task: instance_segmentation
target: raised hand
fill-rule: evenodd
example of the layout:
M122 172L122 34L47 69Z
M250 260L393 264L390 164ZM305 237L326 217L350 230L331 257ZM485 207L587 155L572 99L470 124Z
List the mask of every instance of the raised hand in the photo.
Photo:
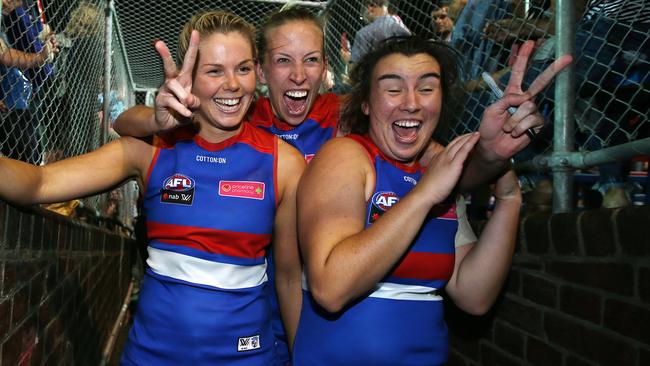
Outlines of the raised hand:
M485 111L479 129L481 136L479 147L487 160L506 160L525 148L530 143L530 139L524 132L531 127L537 132L544 126L544 119L538 111L534 98L554 79L556 75L572 62L572 56L568 55L561 56L543 71L532 83L526 91L522 90L522 83L530 56L534 48L534 41L527 41L520 47L512 67L511 76L505 91L505 96L491 105ZM506 111L510 107L517 107L517 112L511 115Z
M417 185L418 189L427 189L426 197L432 200L433 204L441 202L450 194L456 185L461 175L465 161L479 138L479 133L470 133L456 137L443 150L437 149L437 152L430 154L431 157L425 173Z
M161 130L167 130L189 122L194 109L199 108L199 99L191 93L192 87L192 73L197 57L199 41L199 35L197 31L192 31L188 48L183 61L182 68L178 70L166 44L162 41L156 41L154 46L162 60L165 78L163 85L160 88L155 100L155 121Z

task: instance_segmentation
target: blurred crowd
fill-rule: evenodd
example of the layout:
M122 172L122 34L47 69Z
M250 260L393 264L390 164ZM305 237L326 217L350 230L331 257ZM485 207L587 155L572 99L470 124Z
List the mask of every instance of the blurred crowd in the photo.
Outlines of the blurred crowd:
M103 101L101 67L87 72L89 60L102 60L103 12L97 5L87 2L50 2L43 0L2 0L0 30L0 154L37 165L50 163L72 155L93 149L91 134L81 131L96 130L97 136L103 123L102 105ZM109 103L110 109L109 126L125 108L124 96L116 90L111 90ZM71 217L81 202L76 200L47 206L47 208ZM114 203L115 199L110 198L104 214L117 217L117 207ZM75 137L78 142L77 151L71 151ZM118 196L122 193L115 193L109 197Z

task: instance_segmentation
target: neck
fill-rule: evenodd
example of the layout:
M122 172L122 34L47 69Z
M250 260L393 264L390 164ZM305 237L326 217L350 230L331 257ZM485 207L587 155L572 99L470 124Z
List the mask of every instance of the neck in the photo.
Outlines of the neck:
M211 143L218 143L227 140L227 139L236 135L241 131L244 122L242 122L232 129L224 129L214 126L202 123L199 123L199 131L198 135L205 140Z

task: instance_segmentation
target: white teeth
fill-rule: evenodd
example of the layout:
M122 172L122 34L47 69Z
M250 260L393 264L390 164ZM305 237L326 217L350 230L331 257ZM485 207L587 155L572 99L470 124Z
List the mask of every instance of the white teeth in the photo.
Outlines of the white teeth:
M400 120L402 121L397 121L393 123L399 127L407 128L418 127L420 124L420 122L411 120Z
M287 91L285 94L293 98L303 98L307 96L307 91L301 90L294 90L290 91Z
M234 106L240 103L241 98L215 98L215 102L223 105L230 106Z

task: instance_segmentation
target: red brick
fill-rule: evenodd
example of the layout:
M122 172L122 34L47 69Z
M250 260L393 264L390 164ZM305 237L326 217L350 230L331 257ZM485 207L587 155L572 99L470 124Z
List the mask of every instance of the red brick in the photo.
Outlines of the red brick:
M54 221L46 219L43 226L43 250L57 250L58 229L58 225Z
M648 225L648 219L650 216L650 206L630 206L621 209L616 216L616 228L622 252L627 256L634 257L646 256L650 255L650 225Z
M4 338L10 330L11 314L11 300L8 298L0 298L0 339Z
M550 220L551 236L553 247L556 253L560 255L575 255L580 253L579 245L578 224L580 214L574 213L562 213L551 216Z
M464 359L462 354L456 352L452 351L450 351L448 360L446 364L446 366L467 366L468 364L465 359Z
M567 285L561 287L560 294L560 310L566 313L592 322L597 324L601 324L602 304L602 299L600 295L593 292L583 290L572 286Z
M4 246L5 240L5 221L6 217L7 205L4 201L0 200L0 248L1 250Z
M595 363L589 362L581 358L571 355L569 355L566 360L565 366L590 366L603 365L600 363Z
M581 218L581 223L580 228L581 230L586 256L610 256L616 253L616 239L614 235L613 225L612 210L592 210L584 212Z
M13 314L12 321L12 326L15 326L24 320L29 310L29 303L28 299L29 295L29 285L24 285L13 295L12 314Z
M639 278L637 282L638 284L638 291L640 299L647 303L650 303L650 267L640 267L639 270Z
M526 354L527 361L536 366L556 366L562 364L562 353L546 342L534 337L528 337L527 341Z
M509 272L504 287L506 292L516 295L520 295L521 282L520 277L520 271L516 268L513 267Z
M522 287L523 291L523 296L527 299L541 305L544 305L555 309L557 301L557 285L548 279L528 274L524 274Z
M647 306L645 308L629 303L612 299L608 299L605 303L604 320L604 326L630 338L650 345L650 311Z
M499 321L495 322L494 342L499 348L514 356L521 358L524 356L524 334L519 330L509 326Z
M644 349L640 349L639 360L638 364L639 366L646 365L650 365L650 350Z
M32 247L33 243L32 239L33 227L33 215L27 212L22 211L20 217L20 238L19 242L20 242L21 249L35 249Z
M485 366L518 366L522 364L521 360L513 357L505 352L496 348L491 345L484 343L481 347L481 364Z
M14 207L8 204L6 214L5 238L6 248L9 249L14 249L18 247L19 239L19 235L20 217L21 213Z
M563 316L547 313L545 317L544 326L544 330L550 342L566 349L577 355L604 365L632 365L637 356L634 347L628 342L626 342L606 331L596 327L588 327L573 319Z
M496 309L498 317L514 326L531 333L538 334L542 331L542 313L539 308L525 304L513 296L513 297L507 295Z
M546 213L533 214L524 220L523 226L525 231L525 241L526 253L535 254L545 254L549 253L551 240L549 233L549 222L551 215Z
M582 262L568 261L550 261L546 267L549 273L558 277L563 280L591 287L598 288L615 293L623 295L633 295L634 272L630 263L623 263Z
M43 246L43 234L44 218L39 215L34 215L33 228L32 244L31 246L33 250L42 250Z

